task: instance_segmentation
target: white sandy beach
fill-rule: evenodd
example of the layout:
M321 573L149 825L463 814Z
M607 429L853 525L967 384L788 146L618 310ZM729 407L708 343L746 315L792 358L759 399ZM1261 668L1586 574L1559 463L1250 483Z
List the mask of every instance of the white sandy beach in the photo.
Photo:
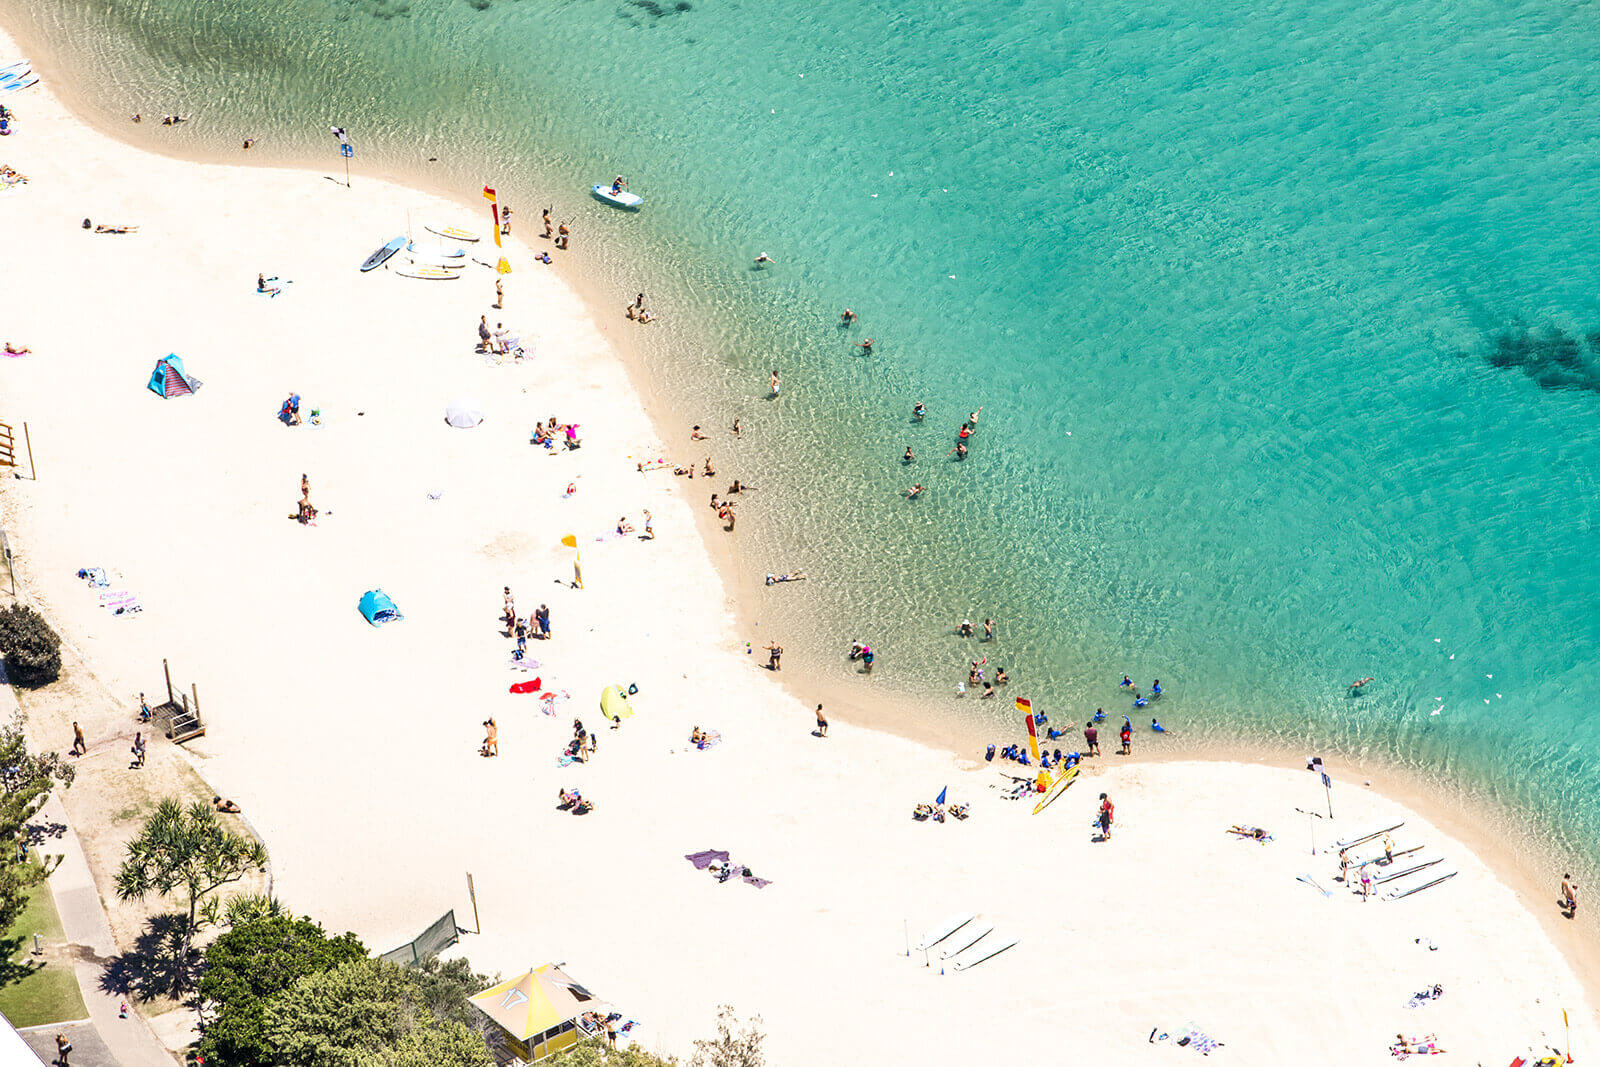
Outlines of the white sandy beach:
M1318 843L1386 818L1458 877L1403 901L1363 901L1336 882L1333 856L1311 853L1304 815L1324 798L1306 771L1219 763L1118 764L1106 755L1041 816L1000 797L995 768L842 722L815 739L810 706L785 692L746 650L688 499L669 471L638 474L636 463L667 453L607 335L639 328L617 314L597 322L530 241L508 244L507 310L492 309L494 271L472 264L459 286L356 271L361 259L412 221L486 232L486 213L355 175L350 190L317 172L193 164L149 155L89 130L42 89L4 98L20 119L0 157L31 180L0 195L0 247L12 268L0 296L0 337L33 349L0 365L0 421L28 424L39 477L5 483L5 523L28 590L127 705L122 720L84 723L89 734L130 727L138 693L161 691L161 659L199 689L210 732L188 750L215 789L240 801L271 849L276 892L291 908L386 951L451 909L471 927L465 872L474 874L483 931L453 950L506 975L553 960L644 1026L643 1043L681 1054L711 1029L718 1004L763 1017L772 1063L1184 1062L1196 1053L1147 1040L1191 1023L1225 1044L1211 1058L1236 1064L1380 1063L1396 1034L1435 1034L1454 1062L1498 1063L1563 1041L1563 1007L1580 1057L1600 1039L1588 994L1537 918L1484 863L1415 814L1349 782L1337 786L1338 821L1317 825ZM546 686L572 695L547 718L534 696L508 694L510 643L497 621L506 584L523 614L548 603L554 639L529 645ZM906 952L906 941L958 911L978 912L1016 947L964 973ZM472 351L479 315L515 328L535 357L497 366ZM172 351L204 385L195 396L162 400L145 387L156 360ZM75 571L104 566L144 607L132 618L111 617ZM718 884L683 855L724 848L772 885ZM944 788L973 807L968 822L913 823L910 808ZM582 426L578 452L531 448L529 428L552 415ZM635 716L613 732L597 712L602 687L636 683ZM591 764L557 767L575 716L601 736ZM374 629L356 608L372 587L392 595L405 621ZM1089 823L1102 790L1118 803L1113 840L1093 843ZM487 418L474 430L446 426L446 403L476 396ZM323 424L287 428L273 416L291 391ZM581 818L554 809L559 787L578 786L597 808ZM314 528L291 522L304 472L322 517ZM1268 826L1277 839L1262 846L1226 834L1233 822ZM656 540L607 535L623 515L637 528L653 512ZM721 731L723 743L702 753L686 744L693 725ZM586 587L572 590L567 533L578 537ZM478 756L486 717L499 721L500 757ZM275 299L255 293L257 271L292 280ZM737 475L737 442L713 441L723 474ZM84 231L83 218L140 228L122 237ZM1412 1010L1408 997L1438 982L1446 995ZM1059 721L1079 714L1022 691ZM33 724L36 734L59 745L59 724Z

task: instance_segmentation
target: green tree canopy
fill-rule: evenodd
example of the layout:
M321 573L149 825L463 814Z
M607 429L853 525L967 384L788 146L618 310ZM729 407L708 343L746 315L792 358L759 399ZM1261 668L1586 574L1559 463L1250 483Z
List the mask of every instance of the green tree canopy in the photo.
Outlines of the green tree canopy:
M321 926L308 918L269 916L236 925L207 947L199 990L203 1002L209 1005L213 1014L199 1048L209 1066L230 1067L271 1062L272 1048L265 1035L264 1013L267 1000L290 989L300 979L367 956L365 948L352 932L330 939Z
M153 892L163 896L180 891L188 900L188 921L182 937L184 958L191 952L193 937L200 921L215 921L214 907L202 916L197 913L200 900L215 890L242 878L246 873L266 868L266 848L252 837L236 834L222 826L213 807L198 801L184 809L176 799L167 798L147 820L139 835L127 847L127 855L116 876L117 895L123 900L142 899Z
M300 979L293 987L268 1001L265 1012L265 1034L273 1049L274 1063L290 1067L493 1067L493 1061L482 1038L459 1022L439 1020L424 1002L415 974L400 966L375 959L361 959Z
M28 751L20 713L0 731L0 931L6 930L20 915L25 905L25 890L47 876L53 865L43 864L36 866L25 862L20 850L14 847L28 822L46 801L57 782L65 789L73 781L75 769L54 752L36 755Z

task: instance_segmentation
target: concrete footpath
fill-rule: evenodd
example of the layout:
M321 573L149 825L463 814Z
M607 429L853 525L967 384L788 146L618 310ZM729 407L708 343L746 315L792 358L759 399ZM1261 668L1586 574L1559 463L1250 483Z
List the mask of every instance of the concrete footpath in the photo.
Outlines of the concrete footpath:
M35 818L67 827L61 838L52 838L45 849L63 854L63 860L48 880L63 926L65 939L78 957L73 966L92 1026L115 1063L127 1067L172 1067L178 1060L158 1040L144 1019L131 1006L127 1018L120 1018L122 996L104 991L100 985L106 962L118 953L109 924L80 842L58 797L53 795ZM88 1049L90 1042L73 1041L76 1047ZM75 1050L72 1061L79 1061Z

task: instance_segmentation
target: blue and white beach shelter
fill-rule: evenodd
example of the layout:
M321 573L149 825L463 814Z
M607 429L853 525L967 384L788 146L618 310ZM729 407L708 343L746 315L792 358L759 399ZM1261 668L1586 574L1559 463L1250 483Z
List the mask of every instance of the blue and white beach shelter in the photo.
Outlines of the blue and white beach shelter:
M157 362L148 384L150 390L165 398L194 394L201 385L201 381L186 374L181 359L174 354L170 354Z
M362 596L359 606L361 612L370 624L376 627L388 622L402 620L404 616L399 611L391 599L382 590L369 590Z

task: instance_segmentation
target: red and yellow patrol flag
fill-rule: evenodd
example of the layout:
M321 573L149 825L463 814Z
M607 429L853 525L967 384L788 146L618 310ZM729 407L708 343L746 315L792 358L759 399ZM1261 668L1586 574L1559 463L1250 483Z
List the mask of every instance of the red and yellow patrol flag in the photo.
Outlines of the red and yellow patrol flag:
M1030 702L1027 698L1017 698L1015 707L1024 714L1026 727L1029 739L1031 753L1036 762L1040 758L1035 721Z
M486 184L483 189L483 197L491 203L492 231L495 245L501 248L500 223L496 190Z

